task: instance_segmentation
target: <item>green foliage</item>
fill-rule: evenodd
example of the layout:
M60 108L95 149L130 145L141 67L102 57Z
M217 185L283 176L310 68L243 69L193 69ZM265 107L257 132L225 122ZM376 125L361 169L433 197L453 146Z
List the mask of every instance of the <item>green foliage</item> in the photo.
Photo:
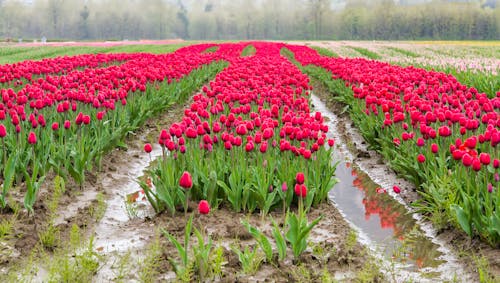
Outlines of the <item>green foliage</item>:
M98 270L102 257L95 250L93 243L93 239L92 237L83 251L75 254L69 253L64 249L54 256L49 263L49 267L48 282L90 282L95 274Z
M156 282L161 272L162 250L158 235L153 242L147 247L146 251L146 255L144 259L140 262L139 266L139 270L138 274L140 282Z
M330 49L318 46L313 46L315 45L311 46L310 47L318 52L321 56L332 57L339 57L339 55Z
M241 57L243 57L255 55L256 51L256 48L252 45L250 44L246 46L243 50L241 54Z
M93 206L89 207L89 215L97 222L101 220L104 216L107 206L104 194L102 192L98 192L100 193L97 193L96 198L95 197L96 202Z
M275 240L276 245L278 250L278 258L281 262L282 261L286 258L286 250L287 248L285 239L277 223L273 220L272 223L273 223L272 234Z
M361 270L358 271L356 275L355 282L360 282L364 283L373 282L380 282L382 279L379 266L375 260L367 260Z
M224 248L220 245L214 249L213 253L211 253L211 259L212 273L214 278L221 278L223 273L222 272L222 268L225 263L226 263L226 259L224 256Z
M191 236L192 226L193 215L192 214L186 224L184 236L184 240L183 245L172 235L164 229L161 230L164 235L176 248L180 257L180 263L173 259L169 259L173 266L175 271L178 275L184 272L184 268L185 270L188 266L189 262L188 252L190 236Z
M365 48L359 47L350 46L350 48L356 51L365 57L370 58L368 59L380 60L382 57L378 54Z
M208 48L204 51L202 52L204 53L213 53L217 51L220 47L218 46L213 46Z
M404 49L391 46L385 48L396 52L408 57L414 58L421 57L420 55L411 51Z
M237 254L238 258L243 270L242 270L244 274L251 275L255 274L259 269L264 259L264 257L259 253L257 248L255 246L251 251L249 246L245 246L244 250L242 251L236 246L231 246L232 251Z
M47 228L46 228L38 233L39 240L43 248L48 249L46 250L51 250L55 249L58 245L60 240L60 233L59 228L50 223Z
M208 243L205 242L205 238L203 234L199 230L195 228L194 232L196 236L198 245L193 248L194 268L199 277L200 280L204 280L208 278L212 275L213 269L211 265L212 264L210 256L213 248L212 239L208 236Z
M307 217L303 213L299 213L299 215L292 213L288 213L286 219L288 229L285 236L287 240L290 244L295 258L298 259L300 255L304 252L307 247L307 240L310 232L314 226L318 224L322 217L321 216L317 218L310 223L308 223Z
M8 218L3 218L0 222L0 241L6 239L7 239L12 236L13 232L14 232L13 229L18 216L16 212Z
M3 169L3 178L2 191L0 195L0 207L5 208L7 204L7 196L8 192L12 186L14 181L15 175L16 166L18 155L16 150L14 153L9 156ZM5 156L6 152L7 151L5 151L1 153ZM4 142L3 139L2 142Z
M246 220L241 220L241 223L246 227L249 232L256 240L258 244L264 253L266 260L268 263L272 262L273 258L273 250L269 240L265 235L265 234L252 225Z
M114 278L114 282L119 283L126 282L125 280L128 273L131 268L131 252L130 250L125 253L126 254L120 255L117 259L113 264L112 269L117 271L114 271L115 276Z

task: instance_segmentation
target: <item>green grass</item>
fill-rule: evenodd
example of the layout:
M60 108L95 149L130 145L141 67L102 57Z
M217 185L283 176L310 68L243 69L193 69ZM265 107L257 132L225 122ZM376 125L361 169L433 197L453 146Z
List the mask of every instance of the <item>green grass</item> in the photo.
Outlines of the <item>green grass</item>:
M389 46L385 48L388 49L400 54L405 55L405 56L414 58L421 57L420 55L411 51L400 48Z
M310 46L310 47L318 52L321 56L332 57L339 57L339 55L331 50L327 48L316 46Z
M348 47L356 51L362 55L363 56L370 59L379 60L383 58L378 54L365 48L359 47L350 46Z
M246 46L243 50L241 54L241 57L250 56L255 55L256 51L256 48L252 45L250 44Z

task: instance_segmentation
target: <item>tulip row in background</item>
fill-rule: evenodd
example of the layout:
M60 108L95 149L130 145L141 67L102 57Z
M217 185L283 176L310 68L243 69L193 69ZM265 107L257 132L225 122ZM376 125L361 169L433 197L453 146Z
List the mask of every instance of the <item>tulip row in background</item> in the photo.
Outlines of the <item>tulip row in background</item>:
M296 60L306 67L307 72L326 84L338 100L349 105L349 111L353 120L367 141L384 156L389 165L417 186L423 198L419 203L419 208L430 215L442 228L451 221L470 235L478 235L492 245L498 245L500 241L500 203L499 152L498 145L500 141L500 95L490 98L485 94L461 84L452 76L437 72L432 72L412 67L400 67L372 60L329 58L320 56L317 52L307 47L287 46L294 54Z
M2 192L0 196L0 203L2 207L8 206L9 190L23 183L27 186L23 205L32 212L37 193L46 174L51 171L66 178L70 176L81 186L84 181L85 173L94 166L99 165L103 153L121 144L125 135L139 127L146 119L176 103L184 100L224 67L226 63L215 61L216 55L212 53L203 53L211 44L182 48L171 54L156 55L143 53L131 54L86 55L43 60L36 62L28 61L1 67L4 71L1 76L0 127L1 150L0 155L0 171L2 175Z
M455 42L389 42L355 41L333 41L329 42L315 42L311 44L322 46L322 51L327 51L324 55L339 57L358 57L377 60L403 66L411 66L448 73L453 75L459 81L463 84L474 87L480 92L484 92L492 98L500 88L500 55L498 52L500 45L498 42L469 42L465 41Z
M326 139L327 127L320 112L311 114L308 96L311 88L308 77L288 60L280 55L282 44L274 43L251 43L232 44L221 44L217 52L223 59L231 64L193 98L194 102L185 110L183 120L162 131L158 141L164 151L164 155L148 173L153 182L142 181L141 185L156 211L167 211L173 214L178 206L187 206L187 197L197 200L206 200L213 207L228 206L237 211L253 212L260 211L264 216L272 209L287 210L293 204L300 204L303 198L305 211L327 199L328 192L338 180L334 177L335 167L331 161L331 147L334 141ZM186 194L184 186L179 186L179 181L187 171L193 183ZM150 145L145 146L146 151L150 151Z

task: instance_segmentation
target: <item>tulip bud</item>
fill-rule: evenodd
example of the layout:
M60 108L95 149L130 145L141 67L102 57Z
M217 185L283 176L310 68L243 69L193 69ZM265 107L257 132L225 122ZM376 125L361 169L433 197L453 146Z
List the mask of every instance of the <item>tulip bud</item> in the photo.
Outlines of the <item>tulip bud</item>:
M37 138L34 132L30 132L28 138L28 143L33 145L36 144L37 140Z
M190 173L186 171L184 171L179 181L179 185L183 188L187 190L191 188L193 184L192 183L192 178Z
M209 203L205 200L201 200L199 203L198 208L199 213L202 214L208 214L210 211L210 207Z

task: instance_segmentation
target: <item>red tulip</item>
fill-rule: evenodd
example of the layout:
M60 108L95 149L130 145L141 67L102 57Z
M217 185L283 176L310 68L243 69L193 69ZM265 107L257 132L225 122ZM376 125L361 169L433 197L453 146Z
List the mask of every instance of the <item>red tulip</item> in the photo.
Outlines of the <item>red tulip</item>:
M425 143L423 138L418 138L416 144L418 144L416 145L420 147L424 146Z
M481 153L479 157L480 161L483 165L489 165L491 161L490 155L486 153Z
M34 132L30 132L28 136L28 143L33 145L36 144L37 140L36 134Z
M0 138L3 138L7 135L6 128L3 124L0 124Z
M417 161L420 163L424 163L426 160L425 156L423 154L419 154L417 157Z
M87 125L91 123L90 122L91 120L89 115L84 115L82 119L83 124Z
M71 126L71 122L69 120L65 120L64 125L64 127L65 129L69 129Z
M101 111L97 113L96 116L97 120L101 121L103 118L105 114L105 112L103 111Z
M398 138L394 138L393 141L394 145L398 147L399 145L400 147L401 142L402 141Z
M210 207L209 203L205 200L201 200L199 203L198 208L199 213L202 214L208 214L210 211Z
M260 144L260 149L259 149L261 153L265 153L267 151L268 145L267 141L265 141Z
M434 142L431 146L431 150L433 154L434 152L434 154L438 152L439 149L437 144L435 143Z
M469 167L472 165L474 159L469 153L465 153L462 158L462 162L464 166Z
M496 169L500 167L500 160L498 159L494 159L493 162L493 167Z
M479 159L478 158L474 158L472 164L472 166L473 170L477 172L478 171L480 171L481 167L481 163Z
M303 184L296 184L294 188L294 193L299 197L305 198L307 195L307 187Z
M246 125L242 124L241 124L237 127L236 131L238 135L246 135L247 133L247 129Z
M302 172L298 172L296 175L296 183L299 184L303 184L305 180L305 177L303 173Z
M328 145L331 147L335 146L334 145L334 139L328 139Z
M254 145L253 142L248 142L245 147L246 152L250 152L254 149Z
M59 128L59 124L56 122L55 121L52 125L52 130L57 131Z
M190 173L186 171L184 171L179 181L179 185L183 188L187 190L191 188L193 184L192 182L192 178Z
M310 159L312 154L311 151L312 150L304 150L303 157L306 159Z
M144 150L146 153L150 153L152 150L152 145L150 143L146 143L144 146Z

